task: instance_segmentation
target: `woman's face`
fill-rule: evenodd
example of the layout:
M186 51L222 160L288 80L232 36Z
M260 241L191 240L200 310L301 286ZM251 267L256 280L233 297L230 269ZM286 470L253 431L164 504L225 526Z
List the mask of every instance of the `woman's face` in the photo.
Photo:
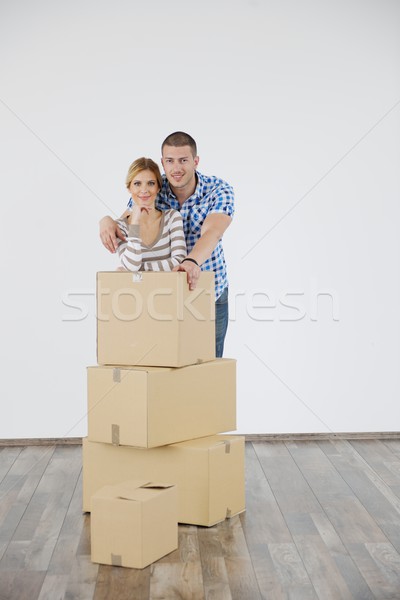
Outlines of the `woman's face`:
M134 205L146 207L146 208L153 207L158 193L160 190L155 174L149 169L140 171L133 179L128 189L131 194Z

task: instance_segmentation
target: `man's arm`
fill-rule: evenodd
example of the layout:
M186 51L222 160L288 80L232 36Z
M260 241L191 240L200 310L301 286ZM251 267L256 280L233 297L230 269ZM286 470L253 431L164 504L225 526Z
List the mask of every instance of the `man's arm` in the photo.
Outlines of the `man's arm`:
M118 246L118 238L126 242L126 237L119 227L116 221L109 216L106 216L101 219L99 223L100 227L100 237L103 244L111 253L115 253ZM120 218L123 219L129 215L131 210L126 210Z
M211 213L206 218L201 229L201 236L196 243L187 258L192 258L200 265L209 258L231 222L232 218L226 214L218 213ZM195 288L202 269L193 262L186 261L173 269L175 271L186 271L190 291Z
M228 227L232 223L232 218L226 214L218 213L211 213L206 218L201 229L201 236L188 256L194 259L200 264L204 263L209 258Z

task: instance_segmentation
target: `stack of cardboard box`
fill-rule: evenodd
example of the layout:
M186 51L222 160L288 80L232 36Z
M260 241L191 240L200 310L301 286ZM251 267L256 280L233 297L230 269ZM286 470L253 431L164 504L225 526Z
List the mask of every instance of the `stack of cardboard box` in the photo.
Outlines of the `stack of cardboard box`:
M116 501L128 500L136 507L138 498L157 506L158 521L171 519L174 511L167 511L164 519L160 506L172 506L173 494L170 486L177 486L177 521L181 523L210 526L245 510L244 473L244 437L220 434L236 430L236 361L232 359L215 359L215 323L214 274L209 272L202 273L197 288L190 292L186 282L186 273L151 273L103 272L97 274L97 348L98 366L88 368L88 437L83 440L83 510L92 512L92 522L98 523L94 515L103 512L103 525L98 525L96 531L104 530L104 519L110 524L107 514L123 512ZM149 553L147 560L125 561L107 545L112 544L105 534L96 535L95 547L102 546L103 553L93 554L93 531L92 527L92 559L96 562L134 566L144 566L166 553L165 549ZM142 530L142 543L150 543L152 552L157 544L154 539L167 537L147 534ZM115 522L112 537L117 538ZM125 527L118 516L122 532Z

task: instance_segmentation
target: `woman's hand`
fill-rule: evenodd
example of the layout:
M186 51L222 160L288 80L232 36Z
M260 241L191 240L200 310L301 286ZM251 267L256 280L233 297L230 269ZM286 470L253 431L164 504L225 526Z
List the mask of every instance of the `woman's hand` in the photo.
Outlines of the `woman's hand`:
M132 225L137 225L140 223L141 209L138 205L134 205L130 214L128 218L128 223Z
M143 213L149 214L151 208L138 206L139 205L134 205L130 214L128 218L128 224L136 225L140 224L140 220Z

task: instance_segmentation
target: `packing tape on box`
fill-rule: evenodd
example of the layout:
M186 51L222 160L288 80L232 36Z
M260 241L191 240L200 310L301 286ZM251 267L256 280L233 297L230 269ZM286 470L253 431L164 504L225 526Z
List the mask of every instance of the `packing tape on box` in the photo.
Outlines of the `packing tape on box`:
M114 368L113 371L113 381L119 383L121 382L121 373L119 368Z
M112 424L111 428L112 428L111 436L112 438L112 444L115 445L120 445L120 429L119 425L115 424Z
M122 556L120 555L116 555L111 553L111 564L114 566L122 566Z
M231 444L229 440L224 440L225 448L225 453L230 453L230 450Z

